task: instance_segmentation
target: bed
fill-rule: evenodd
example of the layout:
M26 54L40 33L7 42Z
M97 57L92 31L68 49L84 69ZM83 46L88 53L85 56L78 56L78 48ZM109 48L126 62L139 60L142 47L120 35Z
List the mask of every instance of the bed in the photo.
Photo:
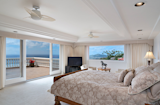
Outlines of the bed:
M55 95L55 105L60 105L60 101L73 105L153 105L153 104L150 104L148 100L147 93L148 90L146 90L136 95L129 95L128 92L128 87L123 85L123 83L118 83L117 80L119 74L117 73L106 72L91 70L83 70L85 71L78 70L80 71L65 74L54 78L54 83L51 88L51 93ZM155 104L154 105L158 105L158 103L153 103Z

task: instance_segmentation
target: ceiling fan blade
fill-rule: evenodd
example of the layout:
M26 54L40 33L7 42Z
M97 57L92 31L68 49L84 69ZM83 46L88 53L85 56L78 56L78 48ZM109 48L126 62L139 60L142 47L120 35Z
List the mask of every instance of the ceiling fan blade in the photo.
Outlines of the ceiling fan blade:
M55 21L55 19L51 17L44 15L43 14L41 20L48 21Z
M93 36L93 38L99 38L99 36Z
M29 17L25 17L22 19L26 19L31 18L30 16Z
M27 8L24 9L31 15L34 15L39 18L40 18L36 13L31 10Z

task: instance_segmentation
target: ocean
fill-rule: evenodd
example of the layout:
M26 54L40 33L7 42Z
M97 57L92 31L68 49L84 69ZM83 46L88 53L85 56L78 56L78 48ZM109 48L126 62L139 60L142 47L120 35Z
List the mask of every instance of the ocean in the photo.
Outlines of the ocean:
M49 58L49 55L26 55L26 57L38 57L45 58ZM20 58L20 55L6 55L6 58ZM59 55L52 55L54 59L55 58L59 58Z

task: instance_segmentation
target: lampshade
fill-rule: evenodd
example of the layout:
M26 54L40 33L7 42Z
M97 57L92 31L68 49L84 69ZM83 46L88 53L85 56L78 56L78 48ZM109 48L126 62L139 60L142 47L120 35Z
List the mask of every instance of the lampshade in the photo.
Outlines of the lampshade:
M148 51L145 56L144 58L151 59L155 59L155 58L152 52L150 51Z

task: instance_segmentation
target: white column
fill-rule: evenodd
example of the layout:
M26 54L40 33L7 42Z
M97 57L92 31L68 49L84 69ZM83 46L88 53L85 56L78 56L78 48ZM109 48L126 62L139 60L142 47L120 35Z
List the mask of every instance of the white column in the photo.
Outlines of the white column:
M6 38L1 36L0 37L0 89L1 89L5 87L6 73Z
M22 58L23 56L23 64L22 75L25 81L26 79L26 40L23 40L23 49L22 54L23 52L22 56L23 54Z
M50 43L50 75L52 75L52 61L53 63L52 58L52 43Z

